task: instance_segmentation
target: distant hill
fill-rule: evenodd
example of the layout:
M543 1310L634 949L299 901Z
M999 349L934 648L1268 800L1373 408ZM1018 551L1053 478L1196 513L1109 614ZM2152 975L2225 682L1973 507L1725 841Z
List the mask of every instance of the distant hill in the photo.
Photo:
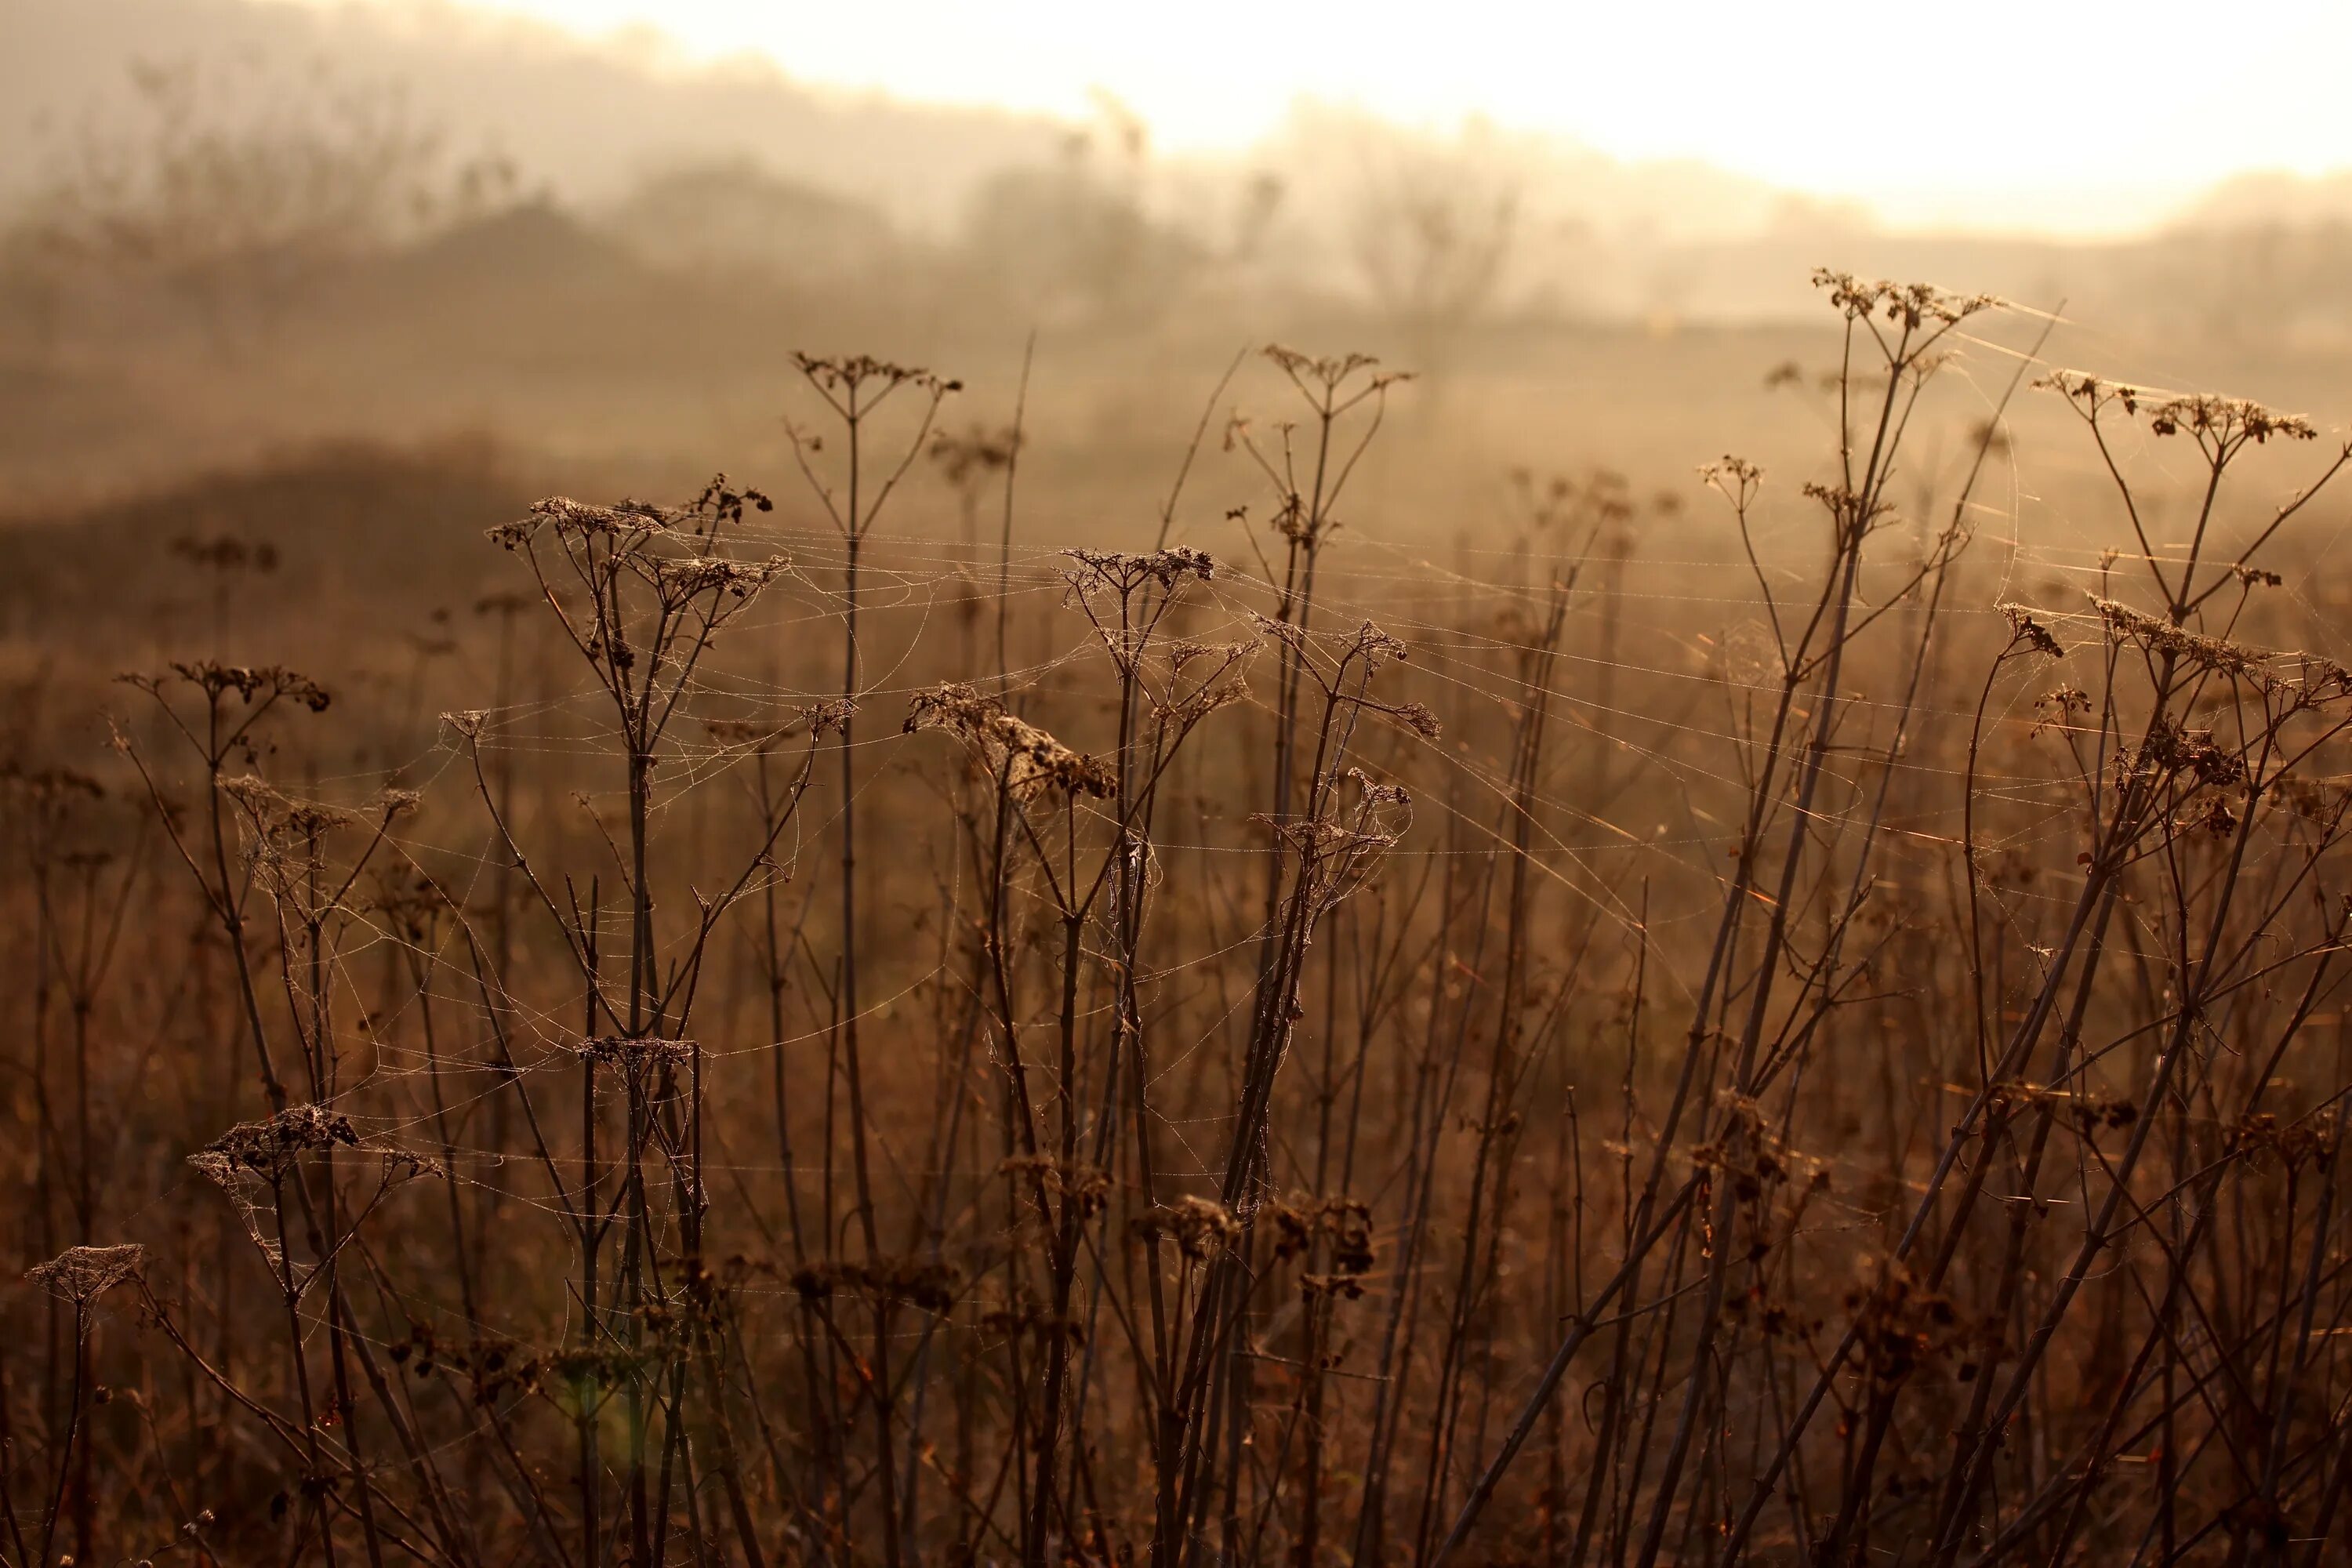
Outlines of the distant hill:
M143 398L135 365L152 346L62 355L81 321L135 337L142 319L253 347L262 326L389 365L426 357L550 375L604 362L726 353L747 333L791 325L922 353L941 336L1007 335L1006 321L1074 331L1135 329L1206 311L1237 325L1335 309L1396 334L1421 364L1473 325L1572 321L1677 325L1812 320L1815 265L1991 290L2153 341L2340 351L2352 344L2352 311L2337 284L2352 251L2352 175L2245 174L2200 195L2158 232L2101 240L1895 228L1858 205L1824 204L1695 160L1625 162L1568 140L1474 121L1440 131L1405 128L1358 110L1304 100L1260 145L1233 156L1161 156L1118 127L811 88L764 58L689 66L648 36L597 43L434 0L326 5L283 0L0 0L0 295L16 266L21 309L0 316L0 407L34 409L38 430L0 435L0 449L51 453L116 398ZM348 214L316 194L366 166L367 138L334 139L353 104L433 147L433 221L374 221L416 209L403 188ZM138 201L97 202L97 218L45 226L29 198L64 179L95 190L172 137L198 148L154 188L194 194L125 246ZM78 299L105 270L19 237L116 237L105 261L148 268L124 298ZM444 196L480 158L502 161L513 178L478 204ZM485 409L504 395L487 373L467 386ZM290 167L294 200L277 204L270 180ZM189 83L187 102L154 89L163 79Z
M898 221L921 227L953 217L961 194L993 169L1051 158L1067 130L1045 120L981 110L919 105L802 87L768 62L748 59L690 71L649 68L614 47L580 43L547 28L467 14L446 5L320 8L251 0L7 0L0 7L0 205L22 197L69 165L87 132L102 138L131 116L131 62L195 63L212 77L215 98L235 99L240 80L261 82L259 97L284 96L306 81L397 99L412 121L442 133L453 153L509 157L526 180L572 204L601 205L675 167L751 159L819 187L876 205Z

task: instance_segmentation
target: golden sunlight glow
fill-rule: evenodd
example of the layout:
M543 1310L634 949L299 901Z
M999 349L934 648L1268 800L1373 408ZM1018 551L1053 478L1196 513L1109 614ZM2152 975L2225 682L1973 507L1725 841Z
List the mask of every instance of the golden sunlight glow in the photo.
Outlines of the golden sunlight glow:
M2342 62L2352 54L2352 6L2342 0L2283 0L2238 17L2208 0L1978 0L1949 5L1843 6L1754 0L1594 4L1594 0L1456 0L1453 3L1086 0L463 0L463 8L532 17L586 37L659 34L673 52L697 61L761 54L796 79L914 99L1082 116L1106 92L1142 118L1163 150L1239 150L1264 136L1302 96L1437 127L1480 115L1505 129L1555 133L1624 158L1693 157L1811 195L1866 200L1897 224L2097 230L2146 223L2198 186L2251 169L2315 172L2352 163L2352 118L2340 111ZM399 6L406 0L312 0Z

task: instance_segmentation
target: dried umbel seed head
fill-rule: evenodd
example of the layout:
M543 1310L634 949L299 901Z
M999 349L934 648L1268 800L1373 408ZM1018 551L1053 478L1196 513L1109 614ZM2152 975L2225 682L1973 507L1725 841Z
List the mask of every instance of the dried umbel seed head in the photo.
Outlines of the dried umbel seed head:
M1134 1221L1131 1229L1139 1238L1149 1239L1164 1237L1174 1240L1183 1257L1197 1263L1239 1240L1244 1227L1223 1205L1203 1197L1187 1196L1153 1208Z
M1210 582L1214 574L1214 560L1205 552L1180 545L1141 554L1066 548L1060 553L1075 564L1066 574L1066 581L1081 592L1103 590L1125 595L1148 583L1155 582L1165 591L1172 592L1179 584L1188 579Z
M2013 603L2005 603L1998 607L2011 626L2013 643L2023 646L2052 658L2063 658L2065 654L2064 648L2028 606Z
M259 773L234 773L221 781L221 793L257 816L285 803L285 798Z
M1229 660L1254 647L1255 643L1237 645L1213 645L1186 640L1168 644L1164 651L1164 657L1171 672L1180 676L1199 661L1213 657L1223 657Z
M160 699L170 677L194 687L214 701L232 694L248 707L288 699L315 712L326 710L332 700L325 689L300 673L277 666L244 666L206 660L171 663L167 677L131 673L118 679Z
M2035 699L2034 707L2039 716L2031 732L2037 736L2048 731L2069 729L2093 710L2094 702L2088 693L2071 686L2063 686Z
M2146 741L2136 748L2124 748L2117 756L2118 779L2127 782L2135 778L2186 778L2201 784L2222 787L2238 784L2246 776L2245 756L2217 744L2211 732L2161 721L2152 724Z
M1260 1221L1270 1224L1275 1233L1275 1256L1283 1260L1311 1258L1318 1243L1328 1247L1328 1271L1302 1273L1299 1285L1305 1297L1342 1296L1353 1300L1363 1296L1363 1279L1374 1263L1370 1206L1360 1200L1344 1197L1319 1199L1300 1195L1287 1202L1269 1205L1260 1211Z
M1405 785L1378 782L1361 769L1350 767L1348 776L1360 791L1360 810L1373 814L1411 811L1412 793Z
M817 700L802 709L802 714L814 738L845 731L858 710L858 705L855 700L847 698L829 698Z
M2179 394L2157 392L2074 370L2060 369L2036 381L2036 386L2057 393L2092 419L2112 405L2129 416L2145 416L2150 434L2160 437L2188 433L2214 450L2231 450L2249 442L2261 446L2271 439L2315 440L2317 428L2304 416L2281 413L2247 399L2211 394Z
M1420 702L1411 701L1384 710L1388 716L1423 740L1434 742L1442 737L1441 725L1432 710Z
M1925 283L1897 283L1885 279L1866 280L1841 271L1819 268L1812 276L1815 288L1829 291L1832 305L1853 321L1879 316L1913 332L1925 326L1948 326L2000 304L1994 295L1958 295Z
M1377 357L1355 352L1333 356L1314 356L1280 344L1269 344L1262 350L1263 356L1303 385L1310 384L1328 394L1360 374L1366 374L1365 391L1373 391L1412 379L1411 372L1381 371Z
M948 683L914 695L902 733L937 729L951 732L971 748L1003 788L1018 799L1044 792L1103 798L1114 792L1115 780L1108 765L1065 745L1045 731L1009 713L999 700L961 683Z
M2198 395L2165 400L2149 412L2149 430L2158 437L2186 432L2228 445L2248 440L2259 445L2275 437L2293 440L2314 440L2318 430L2305 416L2278 413L2249 400L2209 395Z
M1408 647L1402 640L1382 630L1368 619L1361 624L1344 647L1342 655L1363 658L1370 671L1375 673L1388 662L1404 663L1409 656Z
M795 351L791 357L795 367L814 384L825 394L847 396L887 391L906 384L941 394L962 390L961 382L944 379L925 369L901 365L868 355L833 357L816 356Z
M555 495L533 503L527 517L489 530L488 537L509 550L521 546L543 528L551 529L561 539L578 540L601 537L626 539L668 530L671 520L663 509L629 499L612 506L601 506Z
M1702 465L1697 470L1703 481L1715 488L1751 491L1760 481L1763 470L1759 465L1738 456L1727 454L1717 461Z
M2325 1166L2334 1156L2336 1146L2331 1119L2324 1115L2315 1119L2296 1119L2283 1122L2275 1115L2265 1112L2249 1112L2231 1132L2231 1142L2239 1151L2275 1156L2291 1170L2315 1161Z
M1108 1172L1084 1162L1068 1163L1045 1155L1013 1155L1000 1163L999 1173L1023 1184L1036 1184L1047 1192L1061 1195L1087 1215L1098 1212L1107 1204L1111 1183Z
M2241 678L2264 674L2272 656L2227 640L2191 632L2165 619L2143 614L2116 601L2093 596L2092 602L2113 640L2133 642L2150 654L2169 657L2190 668Z
M1893 509L1882 500L1868 499L1843 486L1810 482L1801 487L1801 493L1821 504L1839 530L1868 530L1885 520Z
M572 1047L575 1055L595 1064L616 1067L634 1074L690 1063L698 1048L695 1041L653 1037L591 1037L581 1041Z
M1187 730L1222 709L1244 700L1248 697L1247 665L1258 644L1248 642L1213 647L1181 641L1167 647L1163 653L1170 679L1165 690L1146 689L1147 700L1159 721Z
M138 1277L144 1268L146 1250L137 1243L108 1246L77 1246L26 1272L26 1281L79 1308L86 1308L116 1285Z
M789 558L777 553L759 562L741 562L722 558L701 556L660 562L652 568L656 585L668 600L682 603L704 594L724 594L740 600L748 599L791 569Z
M721 521L740 523L747 509L764 513L773 510L773 502L764 492L755 488L746 487L739 490L730 485L727 475L720 473L711 479L687 510L710 524Z
M288 1108L265 1120L236 1125L190 1158L191 1164L216 1180L240 1171L274 1178L286 1173L301 1153L341 1148L360 1149L362 1142L350 1118L316 1103Z
M274 852L302 841L320 839L355 820L353 812L321 803L299 801L286 795L258 775L244 774L220 779L218 788L247 816L260 843L255 846L256 852ZM415 805L415 792L387 791L383 804L386 818Z

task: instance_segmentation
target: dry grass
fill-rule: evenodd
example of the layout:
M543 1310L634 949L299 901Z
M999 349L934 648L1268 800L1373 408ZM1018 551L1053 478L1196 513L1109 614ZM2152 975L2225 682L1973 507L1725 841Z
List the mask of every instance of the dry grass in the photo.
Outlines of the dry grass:
M2338 1189L2351 674L2330 658L2320 585L2347 450L2254 404L2126 388L2040 365L2044 324L1984 299L1823 276L1842 354L1811 386L1826 448L1802 475L1722 459L1702 517L1602 473L1514 481L1515 521L1436 567L1354 527L1399 380L1373 361L1270 349L1236 385L1259 418L1202 425L1173 495L1127 486L1152 550L1025 537L1023 420L939 438L956 384L883 361L797 358L790 471L669 506L542 500L478 546L484 581L409 647L346 630L367 589L264 572L246 530L192 529L173 567L208 584L182 649L101 693L67 628L22 690L5 804L11 1200L25 1283L1 1305L6 1562L652 1563L2283 1563L2335 1561L2352 1479L2352 1282ZM2037 401L2079 419L2078 554L2005 540L2013 411ZM394 672L357 699L284 666L226 661L289 627L340 667L362 639ZM1171 542L1205 457L1255 488L1217 529ZM72 742L100 704L112 749Z

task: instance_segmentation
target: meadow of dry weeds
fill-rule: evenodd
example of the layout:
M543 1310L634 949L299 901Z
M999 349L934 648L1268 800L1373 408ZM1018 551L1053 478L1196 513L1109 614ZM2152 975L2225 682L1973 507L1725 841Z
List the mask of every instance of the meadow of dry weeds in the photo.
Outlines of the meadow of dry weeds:
M665 504L529 498L480 453L346 454L11 535L11 707L5 803L8 1201L23 1282L0 1297L0 1558L10 1563L2327 1563L2352 1531L2352 1260L2339 1191L2351 686L2328 581L2352 450L2294 415L2053 368L2047 319L1985 299L1822 274L1830 358L1780 376L1821 431L1809 460L1718 458L1687 495L1591 468L1513 478L1497 523L1442 562L1355 522L1386 486L1382 423L1421 390L1375 361L1266 349L1220 386L1179 465L1115 466L1116 521L1040 525L1021 502L1037 409L975 425L953 381L871 358L791 359L787 458ZM2063 520L2021 538L2021 474ZM417 574L460 550L462 595Z

